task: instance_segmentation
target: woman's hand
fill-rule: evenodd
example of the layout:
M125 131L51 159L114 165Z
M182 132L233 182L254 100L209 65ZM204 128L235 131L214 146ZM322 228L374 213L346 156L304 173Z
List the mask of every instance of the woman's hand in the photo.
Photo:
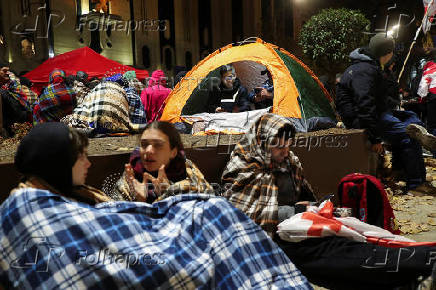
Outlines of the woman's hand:
M129 187L130 192L133 193L138 201L146 201L148 196L148 184L153 184L154 188L154 192L159 195L168 188L170 184L165 172L165 165L161 166L158 172L158 177L156 178L150 174L144 171L143 178L143 182L140 182L135 178L133 169L130 164L126 164L125 166L127 182Z
M125 164L125 168L127 184L128 184L130 193L131 193L136 200L141 201L146 201L146 200L148 196L148 192L146 184L144 182L140 182L135 178L133 169L131 165L129 164Z
M170 183L166 175L165 170L165 165L162 165L159 169L157 178L153 177L150 173L145 172L143 176L143 181L148 183L152 183L154 186L154 191L158 196L162 194L170 185Z

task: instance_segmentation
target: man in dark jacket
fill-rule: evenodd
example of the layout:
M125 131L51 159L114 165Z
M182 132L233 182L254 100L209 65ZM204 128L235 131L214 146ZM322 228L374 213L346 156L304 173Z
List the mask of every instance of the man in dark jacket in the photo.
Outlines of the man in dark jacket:
M393 158L397 161L398 169L404 170L406 178L407 190L417 189L417 187L423 186L422 190L428 191L433 189L425 187L426 171L422 154L422 149L417 140L411 138L406 132L406 127L413 123L423 125L415 113L408 111L402 111L392 110L388 103L389 92L386 80L383 78L382 67L388 63L393 56L394 42L392 38L386 36L386 34L380 33L371 38L369 46L357 49L350 54L352 65L346 69L337 86L337 95L336 104L337 110L347 128L366 129L369 140L372 145L372 150L380 154L383 152L382 139L390 143L393 149Z
M225 65L220 68L221 81L219 86L214 86L211 91L209 95L208 105L208 113L231 112L241 112L250 110L250 103L248 100L248 93L246 88L242 86L241 81L236 77L235 68L231 65Z

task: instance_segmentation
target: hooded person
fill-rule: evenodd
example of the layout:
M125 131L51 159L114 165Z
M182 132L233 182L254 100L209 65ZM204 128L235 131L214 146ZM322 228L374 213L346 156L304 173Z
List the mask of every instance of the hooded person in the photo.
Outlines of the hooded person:
M147 118L148 123L159 120L163 112L166 100L171 91L172 90L166 87L166 78L164 72L161 70L155 70L152 74L151 78L149 79L147 88L142 91L141 96L141 100L145 110Z
M426 170L422 154L422 149L420 143L424 146L430 146L422 133L414 136L406 131L407 126L424 125L414 112L408 111L392 110L389 104L389 95L388 82L383 78L382 69L392 59L394 48L394 40L382 32L372 37L367 47L355 49L350 55L352 63L345 71L336 87L336 108L344 123L347 128L365 129L373 151L381 155L384 151L382 140L391 144L393 157L398 170L403 170L406 178L406 191L413 191L436 192L435 188L426 183ZM418 129L413 132L420 132Z
M62 124L55 122L36 125L19 145L15 161L18 169L27 179L17 187L0 206L0 218L2 222L0 229L2 251L0 251L0 289L26 289L85 288L106 289L110 284L112 288L141 289L145 288L160 289L206 288L211 289L239 289L251 284L250 288L311 289L307 280L278 247L259 227L224 199L202 194L194 194L171 197L153 205L141 202L115 202L103 195L93 194L79 195L76 188L83 188L90 163L86 155L87 140L85 136Z
M304 177L302 167L297 157L290 149L295 133L292 123L284 117L272 114L265 114L254 123L244 137L235 147L222 176L222 182L226 190L224 196L234 205L259 225L284 251L292 261L313 284L331 289L387 289L415 283L419 276L429 276L432 271L432 263L422 263L435 248L436 243L400 248L395 248L362 242L357 242L338 235L338 229L326 224L318 224L315 219L303 221L304 225L297 225L294 232L295 241L284 240L276 233L278 221L286 223L288 218L298 216L299 208L304 209L307 202L315 198L310 185ZM307 237L305 227L309 224L313 233L326 233L326 236ZM402 250L412 254L406 259L399 259Z
M230 160L223 172L222 182L230 186L224 195L233 205L241 210L256 222L272 237L276 231L279 220L279 211L286 210L289 206L293 206L300 201L312 201L316 199L310 185L304 177L302 167L298 157L289 150L290 143L295 134L295 128L286 118L273 114L266 114L257 120L244 137L236 146L231 155Z
M58 122L65 116L71 114L77 103L76 94L74 90L66 84L65 80L66 76L64 70L55 69L50 73L49 80L49 84L43 91L33 109L33 120L34 124L48 122Z

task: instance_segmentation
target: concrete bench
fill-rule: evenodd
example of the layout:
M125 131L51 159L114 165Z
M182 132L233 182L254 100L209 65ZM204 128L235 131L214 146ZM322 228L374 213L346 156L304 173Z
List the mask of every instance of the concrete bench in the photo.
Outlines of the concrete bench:
M338 184L341 178L350 173L357 172L375 175L376 165L373 161L372 155L367 145L367 138L362 130L347 130L346 133L329 134L317 133L298 134L292 148L302 162L306 177L319 197L332 193L336 193ZM200 146L185 144L186 155L198 166L210 183L219 183L222 172L229 159L234 146L238 142L230 140L227 144L217 143L214 136L202 136L210 139L199 142ZM106 177L112 174L122 172L125 164L128 160L130 153L116 153L105 155L92 155L88 158L93 163L88 173L87 184L100 188ZM13 164L14 163L0 163L0 176L2 176L0 184L0 201L4 200L19 181L19 175Z

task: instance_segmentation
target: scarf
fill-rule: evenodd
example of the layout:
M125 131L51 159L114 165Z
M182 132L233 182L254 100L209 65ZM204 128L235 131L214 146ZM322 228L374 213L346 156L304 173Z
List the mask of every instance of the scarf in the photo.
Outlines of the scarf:
M272 237L276 231L278 223L278 189L274 175L274 171L288 172L291 179L294 184L295 192L295 196L291 199L300 200L315 200L312 188L304 177L301 164L297 156L290 150L289 157L279 164L273 162L271 155L271 150L267 150L272 143L276 141L280 131L286 126L292 126L292 123L283 117L272 114L265 114L256 121L245 136L235 147L231 155L230 160L225 169L222 176L222 183L229 186L224 195L234 206L238 208L258 224Z

